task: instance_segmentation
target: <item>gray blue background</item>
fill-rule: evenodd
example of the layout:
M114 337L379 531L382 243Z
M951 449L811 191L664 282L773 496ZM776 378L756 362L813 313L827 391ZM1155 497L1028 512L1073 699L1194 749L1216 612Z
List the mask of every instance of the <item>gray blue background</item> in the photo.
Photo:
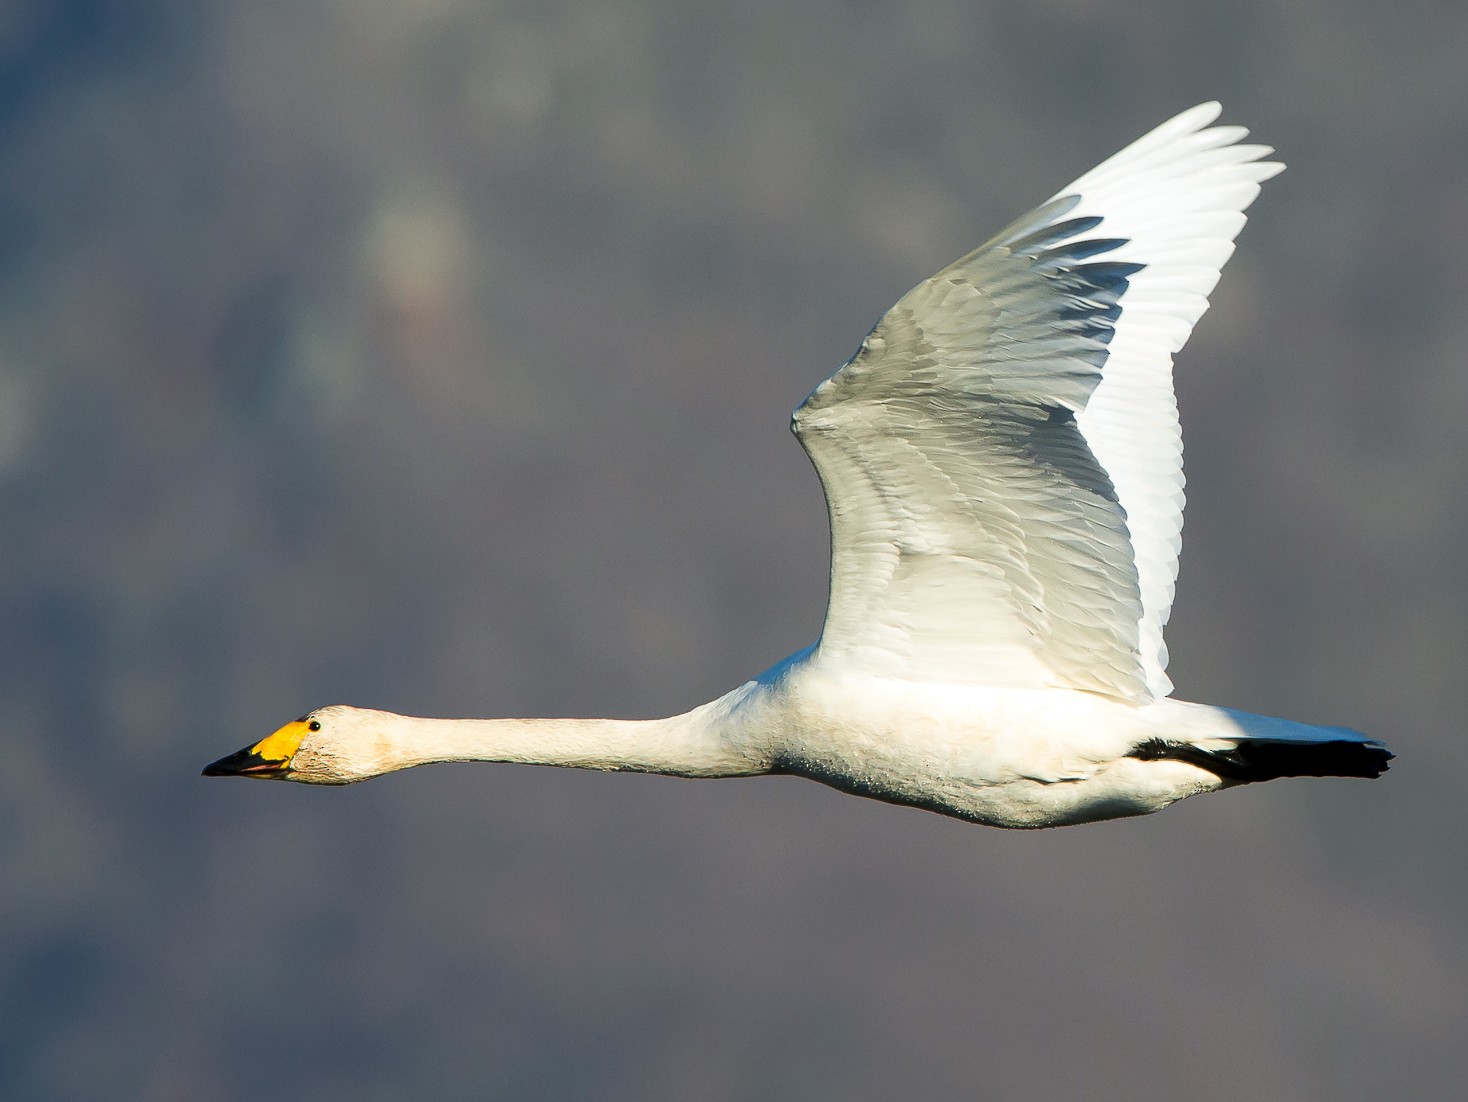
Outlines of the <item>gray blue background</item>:
M1468 310L1468 7L1450 2L850 3L409 0L231 3L12 0L0 7L0 1096L9 1099L806 1100L904 1098L1360 1099L1452 1097L1468 1070L1463 688L1468 660ZM697 782L495 766L431 767L341 791L199 779L198 768L314 706L341 701L430 715L658 715L707 700L815 638L824 608L827 534L819 484L785 425L788 412L906 289L1166 116L1212 97L1292 166L1266 190L1177 374L1190 480L1183 569L1169 637L1178 696L1375 732L1400 755L1381 782L1289 781L1189 802L1149 819L1038 834L1007 834L847 797L796 779Z

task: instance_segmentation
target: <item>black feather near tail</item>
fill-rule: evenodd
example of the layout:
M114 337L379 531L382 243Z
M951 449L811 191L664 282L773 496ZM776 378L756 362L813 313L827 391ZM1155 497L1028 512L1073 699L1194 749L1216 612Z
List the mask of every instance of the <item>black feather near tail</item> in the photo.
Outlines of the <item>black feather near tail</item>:
M1208 770L1223 779L1238 782L1257 782L1292 776L1377 778L1385 771L1394 755L1377 743L1342 740L1318 742L1257 740L1243 741L1228 749L1208 750L1190 744L1151 739L1136 746L1127 756L1149 761L1178 760Z

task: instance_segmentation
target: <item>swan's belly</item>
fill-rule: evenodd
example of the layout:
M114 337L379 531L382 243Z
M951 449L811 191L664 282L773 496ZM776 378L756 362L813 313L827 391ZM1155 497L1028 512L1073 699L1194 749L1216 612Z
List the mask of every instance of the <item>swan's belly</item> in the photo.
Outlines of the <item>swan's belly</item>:
M1185 797L1222 786L1216 775L1180 761L1145 761L1127 756L1138 743L1172 730L1180 719L1192 726L1196 706L1168 700L1140 708L1086 693L1056 690L1014 690L892 682L828 683L812 679L788 687L786 715L792 719L771 756L772 770L804 776L854 794L914 806L993 826L1028 828L1065 825L1151 813Z
M927 776L896 777L867 769L845 767L837 763L793 757L778 758L775 771L804 776L852 794L936 812L989 826L1026 829L1071 825L1142 815L1158 811L1185 797L1222 787L1219 777L1186 763L1122 760L1103 767L1088 777L1043 781L1023 777L989 778L935 771Z

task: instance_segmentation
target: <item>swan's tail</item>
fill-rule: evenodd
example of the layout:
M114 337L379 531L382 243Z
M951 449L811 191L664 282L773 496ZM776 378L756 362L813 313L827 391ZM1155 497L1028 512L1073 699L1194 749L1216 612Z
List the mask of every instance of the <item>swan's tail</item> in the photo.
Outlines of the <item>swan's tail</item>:
M1186 742L1154 737L1136 746L1129 755L1144 760L1180 760L1210 771L1229 783L1249 783L1294 776L1376 778L1386 771L1394 755L1380 743L1351 728L1319 727L1227 709L1219 709L1239 730L1239 737Z

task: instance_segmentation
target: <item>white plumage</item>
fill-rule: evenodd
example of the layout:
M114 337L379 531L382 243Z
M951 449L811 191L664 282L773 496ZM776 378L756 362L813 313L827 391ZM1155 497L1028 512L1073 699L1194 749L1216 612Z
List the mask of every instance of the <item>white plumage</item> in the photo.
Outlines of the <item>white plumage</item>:
M1184 502L1181 438L1171 379L1172 356L1187 342L1263 181L1283 169L1239 127L1210 126L1221 108L1212 102L1180 114L1093 169L970 254L912 289L878 322L854 356L796 408L791 425L818 471L827 496L832 534L831 598L819 642L716 701L667 720L427 720L341 706L316 711L205 771L341 784L427 761L494 760L707 776L794 772L854 792L1000 826L1047 826L1151 812L1192 793L1285 775L1378 776L1392 755L1354 730L1316 727L1171 700L1163 632L1173 599Z
M1283 170L1263 146L1241 145L1242 127L1203 128L1220 110L1206 103L1182 114L1115 155L971 254L913 289L880 321L854 359L818 388L796 412L795 427L826 485L835 536L832 599L819 656L890 676L1025 687L1070 687L1140 703L1169 694L1162 630L1172 603L1183 514L1181 439L1171 380L1171 362L1200 316L1261 181Z

